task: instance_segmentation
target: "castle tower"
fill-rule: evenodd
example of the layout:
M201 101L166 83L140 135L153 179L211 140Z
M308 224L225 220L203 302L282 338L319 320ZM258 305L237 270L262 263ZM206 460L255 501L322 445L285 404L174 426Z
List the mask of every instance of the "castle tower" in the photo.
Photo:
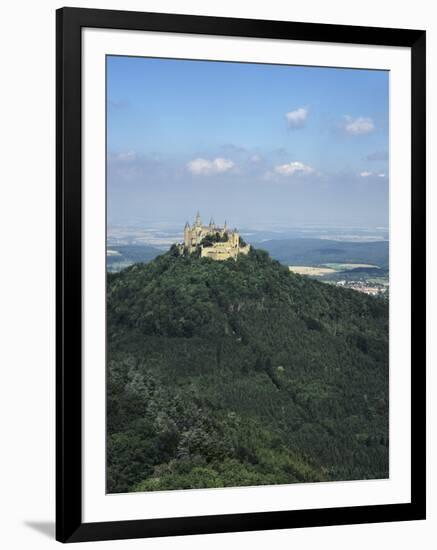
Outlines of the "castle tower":
M197 211L195 222L195 226L197 227L201 227L202 224L199 211Z
M191 232L189 223L187 221L184 228L184 241L185 247L189 248L191 244Z

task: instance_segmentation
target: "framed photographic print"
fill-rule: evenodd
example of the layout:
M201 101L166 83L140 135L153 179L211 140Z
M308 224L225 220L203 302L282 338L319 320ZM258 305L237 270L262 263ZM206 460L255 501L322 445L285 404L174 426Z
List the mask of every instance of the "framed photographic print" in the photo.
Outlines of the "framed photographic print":
M64 542L425 519L425 31L68 8L57 11L57 539Z

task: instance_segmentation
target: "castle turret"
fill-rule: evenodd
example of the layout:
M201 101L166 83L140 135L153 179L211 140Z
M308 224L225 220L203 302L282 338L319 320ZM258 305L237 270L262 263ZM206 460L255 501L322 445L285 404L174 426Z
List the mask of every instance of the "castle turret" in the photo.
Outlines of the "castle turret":
M197 227L201 227L202 223L201 224L201 219L199 211L197 211L195 222L195 226Z
M191 244L191 231L189 223L187 221L184 228L184 241L185 247L189 248Z

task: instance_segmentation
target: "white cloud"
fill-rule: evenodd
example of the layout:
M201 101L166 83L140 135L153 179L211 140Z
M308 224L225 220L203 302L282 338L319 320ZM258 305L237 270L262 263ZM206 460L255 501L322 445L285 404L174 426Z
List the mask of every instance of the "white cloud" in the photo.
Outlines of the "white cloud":
M371 118L367 117L360 117L354 118L346 115L344 118L344 123L343 127L346 133L353 135L359 135L366 134L372 132L375 128L374 122Z
M301 107L293 111L288 112L285 116L287 120L288 124L290 128L300 128L304 126L307 119L309 113L308 109L304 107Z
M224 158L219 157L212 160L208 160L203 158L197 158L192 160L187 163L187 167L190 172L196 175L208 175L222 173L226 172L233 168L235 164L232 160Z
M314 169L311 167L303 163L298 161L294 161L289 163L276 166L274 169L276 173L285 176L292 176L296 174L299 175L306 175L314 173Z
M359 176L364 178L373 177L385 178L387 174L383 173L375 173L371 171L363 171L359 173Z
M125 152L122 152L118 153L116 157L118 161L119 160L125 162L130 162L136 160L137 156L137 154L133 151L129 151Z

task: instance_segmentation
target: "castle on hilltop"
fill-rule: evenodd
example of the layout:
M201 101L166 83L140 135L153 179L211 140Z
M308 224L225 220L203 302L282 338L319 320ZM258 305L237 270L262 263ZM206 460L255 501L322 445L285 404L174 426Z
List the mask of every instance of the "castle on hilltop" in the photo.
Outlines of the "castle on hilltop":
M237 259L239 254L248 254L250 248L240 236L236 229L231 230L227 228L226 221L223 227L217 226L211 218L209 225L203 225L198 211L195 221L192 226L187 222L184 229L184 242L183 247L186 252L191 254L200 252L200 257L210 258L214 260L225 260L229 258Z

